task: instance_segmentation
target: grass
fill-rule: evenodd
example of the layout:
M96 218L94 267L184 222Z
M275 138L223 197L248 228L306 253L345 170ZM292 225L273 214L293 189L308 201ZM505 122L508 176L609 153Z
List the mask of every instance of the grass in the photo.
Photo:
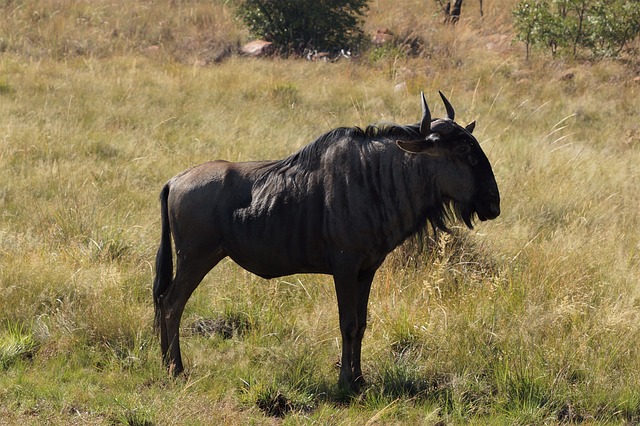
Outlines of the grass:
M0 368L6 370L21 360L26 360L31 358L37 350L37 340L29 330L25 330L22 325L8 324L3 329L5 334L0 337Z
M160 2L154 11L143 3L34 1L0 3L0 290L0 416L7 424L307 424L525 424L558 423L616 424L640 422L639 364L640 312L639 168L638 84L633 82L636 57L617 62L581 63L537 57L525 63L519 46L510 44L508 16L502 9L487 7L483 21L472 8L453 31L417 1L373 2L366 28L389 27L397 34L416 33L425 48L417 57L389 50L334 64L232 57L215 64L212 48L235 45L247 35L233 22L230 6L222 2ZM335 297L329 277L304 275L264 281L224 260L205 280L188 303L183 325L187 377L171 380L161 366L158 341L152 329L151 281L159 233L158 193L166 179L195 164L219 157L235 161L284 157L331 128L382 121L415 122L420 115L419 91L424 89L436 117L445 113L435 94L439 88L452 100L462 123L478 119L475 133L492 162L503 199L503 214L495 221L443 237L420 252L407 246L393 253L376 276L370 302L370 322L364 342L363 365L368 384L360 395L346 395L336 387L339 335ZM83 49L70 48L83 39Z

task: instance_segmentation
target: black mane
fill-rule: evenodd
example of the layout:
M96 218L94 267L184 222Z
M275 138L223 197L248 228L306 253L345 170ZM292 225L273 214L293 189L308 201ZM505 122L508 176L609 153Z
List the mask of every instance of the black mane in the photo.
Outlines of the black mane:
M286 167L295 165L298 167L308 169L315 169L318 165L320 159L329 147L341 140L347 138L353 141L353 143L367 143L373 140L388 139L414 140L421 137L418 125L376 124L369 125L364 129L357 127L340 127L332 130L320 136L314 141L310 143L291 155L278 162L280 166Z
M395 140L416 140L422 138L418 125L374 124L363 129L359 127L341 127L329 131L291 155L281 160L270 163L268 167L262 170L261 176L255 181L262 186L267 182L277 187L285 187L284 181L289 182L293 176L301 176L316 172L319 168L333 146L348 139L348 144L358 144L363 151L373 147L372 141L385 144L395 144ZM460 205L450 200L441 198L440 193L437 189L433 177L425 177L423 184L428 188L425 192L430 194L431 200L414 227L406 229L405 239L415 235L422 236L427 232L428 224L432 227L434 234L438 229L446 232L451 232L447 224L457 219L473 227L473 216L467 206ZM398 147L398 153L402 152Z

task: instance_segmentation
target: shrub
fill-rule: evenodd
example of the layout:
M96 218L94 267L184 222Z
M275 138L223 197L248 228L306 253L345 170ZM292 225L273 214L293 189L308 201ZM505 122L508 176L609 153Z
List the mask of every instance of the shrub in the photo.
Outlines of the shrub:
M517 32L516 38L525 43L527 59L531 46L548 47L553 55L567 48L575 58L579 48L591 52L591 56L597 58L618 56L626 46L640 34L640 11L635 0L523 0L517 4L513 12L514 26Z
M589 36L589 45L595 54L599 56L617 56L627 45L632 40L640 34L640 10L637 1L621 0L610 1L608 2L601 0L594 3L589 16L589 27L591 30Z
M357 49L364 39L364 34L361 27L368 8L368 0L327 0L321 1L311 0L268 1L260 0L240 0L237 9L237 14L249 28L253 35L274 43L278 51L285 56L291 54L302 54L306 49L326 51L335 51L341 49Z

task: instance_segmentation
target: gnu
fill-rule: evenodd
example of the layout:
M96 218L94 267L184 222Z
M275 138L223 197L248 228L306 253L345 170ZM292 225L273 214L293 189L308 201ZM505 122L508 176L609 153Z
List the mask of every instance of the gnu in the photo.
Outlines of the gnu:
M423 93L421 97L423 114L420 122L412 125L384 125L332 130L283 160L235 163L224 161L214 161L197 166L174 177L163 187L160 197L162 232L156 259L156 275L153 288L156 327L159 331L163 361L172 374L177 375L183 371L179 339L179 327L185 304L206 274L227 255L245 269L266 279L298 273L317 273L333 275L339 311L342 351L339 386L357 391L364 382L361 367L361 345L367 322L367 304L374 275L389 253L407 238L430 224L435 228L447 231L447 223L459 219L472 229L474 220L495 219L500 213L500 196L490 163L472 133L475 122L463 128L454 121L455 112L448 100L440 93L447 112L447 118L433 120ZM173 272L172 236L176 255L175 277Z

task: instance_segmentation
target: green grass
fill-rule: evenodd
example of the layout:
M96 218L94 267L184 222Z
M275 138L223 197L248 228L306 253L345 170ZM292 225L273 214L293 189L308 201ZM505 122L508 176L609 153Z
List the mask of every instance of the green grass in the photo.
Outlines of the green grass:
M23 326L14 324L7 324L3 329L4 333L0 338L0 369L4 370L8 369L21 360L29 360L37 352L38 346L37 341L33 334L30 330L25 330Z
M0 3L0 292L0 422L11 424L394 424L533 424L567 422L619 424L640 422L640 251L639 224L640 128L639 85L633 82L634 57L625 62L569 63L538 57L524 63L521 48L499 40L510 33L507 16L501 8L486 8L483 22L472 8L454 31L422 11L423 2L373 2L367 29L388 26L399 35L415 30L426 45L422 55L400 57L380 51L353 61L329 64L292 60L255 60L235 56L211 66L194 65L207 46L234 45L246 35L235 26L229 4L221 2L158 2L157 10L140 3L33 1ZM478 120L475 133L492 162L503 200L501 216L470 231L459 229L419 252L407 246L394 252L377 274L370 301L370 320L363 347L363 367L368 384L360 395L348 395L337 388L339 335L335 297L330 277L306 275L263 281L225 260L204 280L188 304L182 325L187 376L172 380L161 367L158 338L154 335L151 291L154 258L159 238L159 190L167 179L190 166L219 157L235 161L285 157L331 128L385 121L412 123L420 118L419 91L424 89L436 117L445 113L436 96L439 88L452 100L461 123ZM162 40L160 52L145 49ZM84 49L72 48L76 40L84 40Z

